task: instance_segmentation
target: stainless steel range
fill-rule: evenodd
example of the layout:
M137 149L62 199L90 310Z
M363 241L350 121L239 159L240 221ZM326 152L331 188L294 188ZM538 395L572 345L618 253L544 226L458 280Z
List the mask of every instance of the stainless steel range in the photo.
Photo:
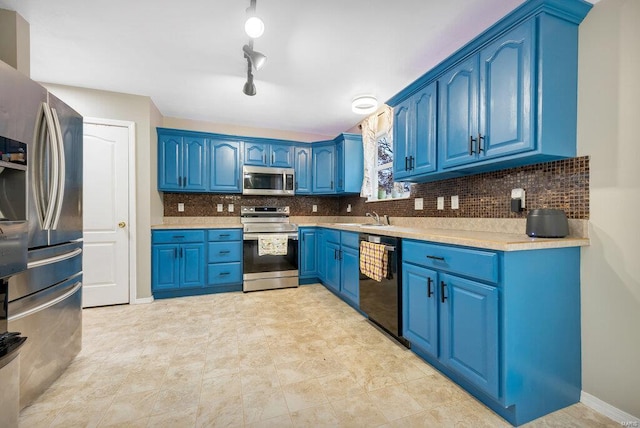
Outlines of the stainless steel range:
M294 287L298 287L298 226L289 222L289 207L275 207L241 206L241 222L243 226L243 292L252 291Z

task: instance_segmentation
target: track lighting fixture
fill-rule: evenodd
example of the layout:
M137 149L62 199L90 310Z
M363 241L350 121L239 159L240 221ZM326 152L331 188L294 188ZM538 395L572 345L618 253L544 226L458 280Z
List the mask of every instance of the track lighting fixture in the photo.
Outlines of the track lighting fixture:
M251 39L248 44L244 45L242 49L243 49L244 56L247 60L247 80L243 88L243 93L249 96L254 96L256 93L256 88L253 81L252 67L256 71L260 70L265 64L267 57L263 54L254 50L253 47L253 39L261 36L264 31L264 24L260 18L256 16L255 12L256 6L256 0L250 0L250 5L247 9L247 20L245 23L245 31Z
M264 65L266 61L267 57L261 53L253 50L250 45L243 45L243 51L246 57L256 71L261 69Z
M249 8L247 8L247 19L245 23L245 31L247 35L253 39L258 38L263 34L264 30L264 23L261 18L258 17L255 10L256 6L256 0L251 0Z

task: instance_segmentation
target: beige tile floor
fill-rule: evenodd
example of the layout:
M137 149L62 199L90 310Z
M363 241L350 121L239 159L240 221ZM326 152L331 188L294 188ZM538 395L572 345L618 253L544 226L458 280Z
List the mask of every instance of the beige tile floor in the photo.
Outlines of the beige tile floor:
M128 305L84 310L83 350L65 373L33 404L20 413L20 427L292 427L501 427L510 425L406 349L398 345L372 326L359 314L319 284L292 289L250 293L231 293L194 297L159 300L147 305ZM580 403L530 423L529 427L597 427L618 425Z

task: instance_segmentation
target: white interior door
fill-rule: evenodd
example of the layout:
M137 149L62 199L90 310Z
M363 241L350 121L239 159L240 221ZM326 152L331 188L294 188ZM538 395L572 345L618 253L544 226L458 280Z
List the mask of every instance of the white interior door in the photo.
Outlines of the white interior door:
M101 306L128 303L130 295L129 270L129 127L84 122L83 155L83 221L84 243L83 266L83 307Z

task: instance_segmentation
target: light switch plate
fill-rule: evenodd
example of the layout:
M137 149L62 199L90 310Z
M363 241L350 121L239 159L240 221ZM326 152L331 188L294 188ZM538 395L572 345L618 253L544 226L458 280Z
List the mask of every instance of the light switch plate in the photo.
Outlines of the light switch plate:
M444 210L444 197L438 197L437 200L437 209L440 210Z
M184 212L184 203L178 203L178 212Z
M351 204L348 204L347 208L347 212L350 213L352 210Z
M317 205L314 204L312 207L312 212L317 212L318 208L317 209Z
M217 204L217 212L223 212L223 204Z
M228 204L228 212L234 212L234 204Z
M459 209L459 199L458 195L454 195L456 196L451 196L451 208L455 210L455 209Z
M415 210L424 210L423 201L424 203L423 198L417 198L414 200L414 204Z

